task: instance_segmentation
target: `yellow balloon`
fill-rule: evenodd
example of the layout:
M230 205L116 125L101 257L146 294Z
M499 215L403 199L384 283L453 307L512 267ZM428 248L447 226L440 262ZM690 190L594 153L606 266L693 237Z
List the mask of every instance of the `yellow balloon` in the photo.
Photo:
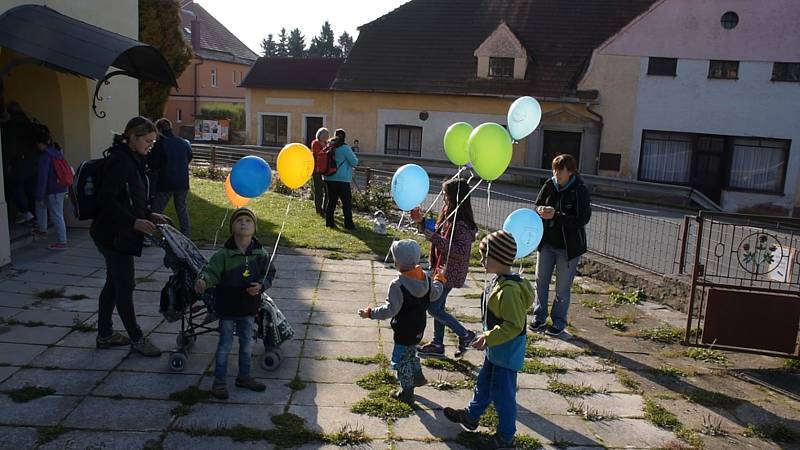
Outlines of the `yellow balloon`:
M225 186L225 191L228 198L231 203L237 208L241 207L247 204L251 199L246 197L242 197L235 192L231 184L230 179L230 174L226 177Z
M305 145L298 143L290 143L283 147L277 158L277 171L283 184L291 189L295 189L301 187L311 178L314 168L314 159L311 151Z

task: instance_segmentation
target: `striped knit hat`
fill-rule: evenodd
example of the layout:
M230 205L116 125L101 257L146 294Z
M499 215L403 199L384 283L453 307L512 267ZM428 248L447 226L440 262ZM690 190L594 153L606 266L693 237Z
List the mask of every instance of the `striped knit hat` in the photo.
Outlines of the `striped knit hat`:
M257 232L257 218L253 210L247 207L243 206L236 209L231 216L229 222L229 229L232 234L233 232L233 223L238 217L242 215L246 215L250 217L254 223L254 232Z
M486 255L505 265L512 266L516 253L516 244L512 235L504 230L498 230L488 235L481 240L479 248L482 255Z

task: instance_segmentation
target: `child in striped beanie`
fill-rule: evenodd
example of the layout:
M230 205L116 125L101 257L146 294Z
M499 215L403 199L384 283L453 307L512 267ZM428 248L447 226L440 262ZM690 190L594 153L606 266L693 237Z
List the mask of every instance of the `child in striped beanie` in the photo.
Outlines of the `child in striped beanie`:
M514 438L516 431L516 395L517 373L522 367L526 349L526 321L527 311L533 303L534 293L532 285L511 270L516 252L516 244L512 235L506 231L500 230L487 235L480 243L481 262L487 272L496 275L483 294L481 307L484 332L473 341L472 346L479 350L486 350L485 360L479 374L472 401L463 409L444 408L444 414L450 420L460 424L468 431L477 430L479 419L489 405L494 403L499 419L497 431L486 444L487 449L514 448Z

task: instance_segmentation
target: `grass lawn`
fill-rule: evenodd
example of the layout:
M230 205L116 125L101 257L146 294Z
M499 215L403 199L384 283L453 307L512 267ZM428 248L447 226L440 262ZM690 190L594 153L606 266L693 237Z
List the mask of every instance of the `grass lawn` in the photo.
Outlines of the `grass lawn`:
M339 230L333 230L325 227L325 220L316 214L312 201L295 198L267 191L264 195L254 199L247 205L255 211L258 217L258 227L257 236L263 244L269 247L273 246L285 217L287 222L279 246L283 247L303 248L328 250L342 253L346 255L369 254L384 257L393 239L415 238L422 244L425 240L421 235L413 236L390 228L386 236L372 233L372 222L354 212L355 230L350 231L343 228L341 208L337 208L336 219ZM192 177L188 203L193 240L200 244L213 244L215 234L218 229L217 246L222 245L229 236L228 220L226 213L230 214L233 209L225 194L223 182ZM165 213L176 221L174 206L171 201ZM288 218L286 214L286 206L291 203ZM427 247L423 243L423 252Z

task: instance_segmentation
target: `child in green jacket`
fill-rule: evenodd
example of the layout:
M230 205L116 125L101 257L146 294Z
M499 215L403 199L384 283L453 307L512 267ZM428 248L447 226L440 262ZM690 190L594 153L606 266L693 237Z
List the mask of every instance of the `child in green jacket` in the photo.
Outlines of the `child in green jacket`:
M228 395L226 379L228 355L232 345L234 327L239 338L239 351L238 374L235 385L255 391L265 391L265 385L255 380L250 374L252 350L254 338L254 319L259 306L261 293L272 285L275 274L274 264L270 264L270 257L256 238L257 220L254 212L245 206L234 210L230 220L230 230L232 234L223 247L213 255L196 280L195 291L202 294L207 288L216 287L215 304L216 313L219 317L219 341L216 354L215 379L212 388L212 395L219 399L227 399Z
M534 300L533 288L528 281L523 279L511 269L516 252L516 246L513 236L508 232L501 230L487 235L480 243L481 261L487 272L496 275L482 296L483 332L473 341L472 346L479 350L486 350L485 360L479 374L472 401L463 409L444 408L444 414L448 419L471 431L477 429L479 419L489 405L493 402L499 418L497 431L484 448L494 449L513 449L517 408L516 397L517 372L522 368L526 346L526 315Z

